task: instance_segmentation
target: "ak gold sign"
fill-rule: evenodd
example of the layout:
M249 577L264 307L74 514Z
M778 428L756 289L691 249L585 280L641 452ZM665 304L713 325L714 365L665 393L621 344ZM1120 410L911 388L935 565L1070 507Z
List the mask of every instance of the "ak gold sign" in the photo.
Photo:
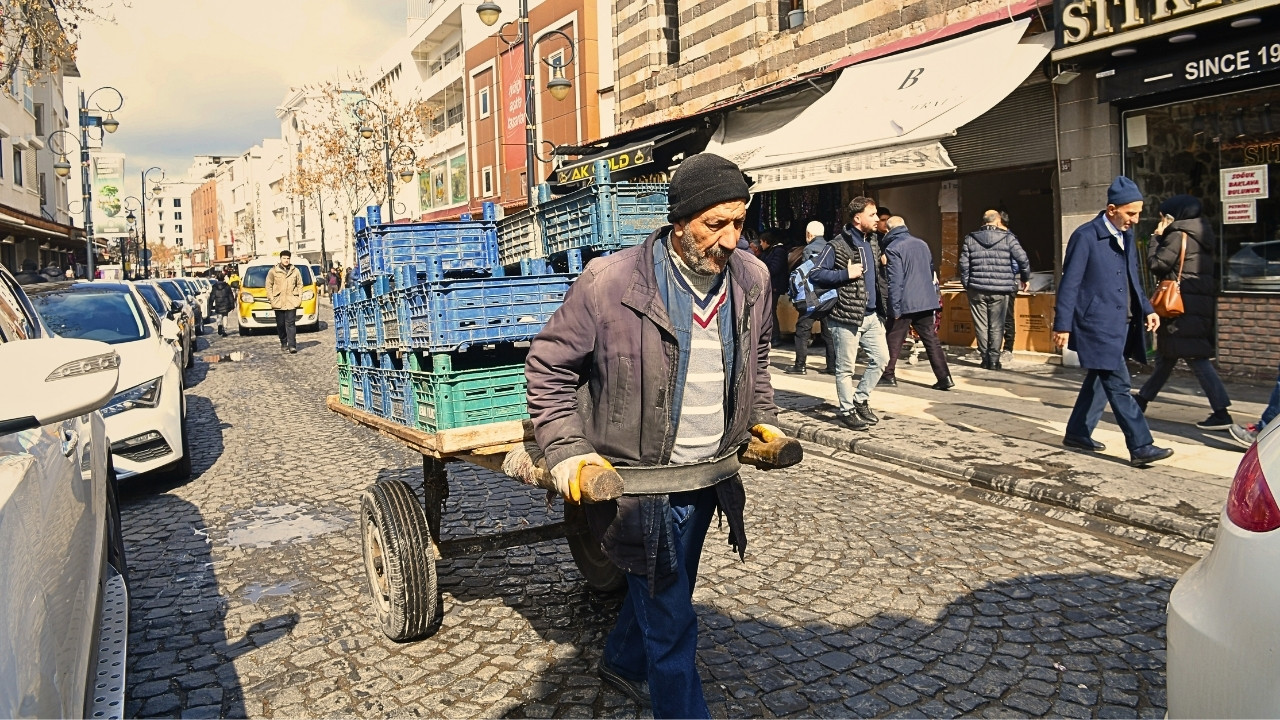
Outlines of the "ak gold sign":
M589 184L595 181L592 169L594 162L603 160L608 162L611 175L625 173L635 167L652 162L654 143L651 142L628 147L608 155L594 157L587 161L581 161L563 167L556 171L556 183L560 185L577 184Z
M1243 0L1054 0L1058 16L1059 48L1115 35L1145 27L1210 8L1234 4Z

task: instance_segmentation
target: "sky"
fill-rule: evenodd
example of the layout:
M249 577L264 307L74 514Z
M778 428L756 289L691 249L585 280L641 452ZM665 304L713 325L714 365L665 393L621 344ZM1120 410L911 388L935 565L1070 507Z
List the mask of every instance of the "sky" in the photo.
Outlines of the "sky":
M125 97L123 107L115 114L121 128L106 139L105 150L126 153L126 194L140 196L140 171L158 164L170 179L184 176L194 154L240 154L267 137L280 137L280 124L274 113L290 87L337 77L354 68L371 66L387 47L405 34L406 0L102 0L115 22L89 22L82 25L77 60L85 90L113 86ZM108 90L94 94L92 104L114 105L116 98ZM75 97L68 97L70 117L75 117Z

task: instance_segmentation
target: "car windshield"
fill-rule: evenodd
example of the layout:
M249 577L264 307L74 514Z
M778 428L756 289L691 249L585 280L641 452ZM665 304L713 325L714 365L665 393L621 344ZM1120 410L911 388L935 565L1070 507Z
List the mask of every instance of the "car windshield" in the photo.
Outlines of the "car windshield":
M267 274L272 266L261 265L250 267L246 269L241 281L242 287L249 288L265 288ZM312 283L310 270L307 266L301 265L293 266L299 269L303 286L309 285Z
M161 316L167 315L168 311L168 302L166 298L162 298L159 290L154 285L144 284L138 284L135 287L157 313Z
M34 295L32 300L38 312L52 331L61 337L101 341L111 344L125 343L144 339L149 335L142 311L131 294L125 291L105 289L80 289L76 287L59 292Z
M185 302L187 298L178 285L171 280L167 280L156 283L168 296L172 301Z
M174 281L183 291L187 296L194 296L199 294L193 283L191 281L184 279L175 279Z

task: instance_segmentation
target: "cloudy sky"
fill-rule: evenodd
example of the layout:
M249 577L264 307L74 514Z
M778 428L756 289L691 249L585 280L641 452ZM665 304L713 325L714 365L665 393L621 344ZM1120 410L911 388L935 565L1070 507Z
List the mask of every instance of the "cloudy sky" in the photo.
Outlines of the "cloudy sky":
M196 154L239 154L266 137L279 137L279 122L273 113L289 87L335 77L339 71L373 64L388 45L405 34L405 0L126 0L109 0L115 22L84 25L77 60L85 89L113 86L124 94L124 106L116 115L122 126L107 142L107 149L127 153L127 193L138 195L140 169L161 165L169 177L182 176ZM93 99L113 102L115 97L104 91Z

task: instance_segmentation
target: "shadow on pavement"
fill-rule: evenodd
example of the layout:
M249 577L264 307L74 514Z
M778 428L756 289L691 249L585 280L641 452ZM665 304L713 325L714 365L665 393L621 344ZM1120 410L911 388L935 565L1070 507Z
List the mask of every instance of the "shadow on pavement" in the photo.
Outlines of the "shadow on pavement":
M886 610L861 620L849 611L849 599L832 597L810 603L794 602L785 611L735 616L724 615L705 599L722 591L704 586L695 595L700 620L698 666L713 717L955 717L959 715L1086 717L1162 717L1165 703L1163 612L1173 578L1157 577L1141 582L1111 574L1036 574L988 584L955 600L928 622ZM547 639L575 643L578 651L553 661L529 690L530 700L511 708L505 717L577 716L578 712L614 717L633 716L636 706L594 677L606 634L611 628L619 604L596 601L580 590L568 594L559 608L543 607L537 596L512 585L500 596L529 620L535 631Z
M234 659L289 634L300 618L294 613L286 613L249 626L244 633L229 638L226 628L227 599L218 583L203 518L195 506L144 481L122 486L121 512L130 576L130 630L128 644L128 679L126 713L129 717L197 717L246 717L248 713Z

